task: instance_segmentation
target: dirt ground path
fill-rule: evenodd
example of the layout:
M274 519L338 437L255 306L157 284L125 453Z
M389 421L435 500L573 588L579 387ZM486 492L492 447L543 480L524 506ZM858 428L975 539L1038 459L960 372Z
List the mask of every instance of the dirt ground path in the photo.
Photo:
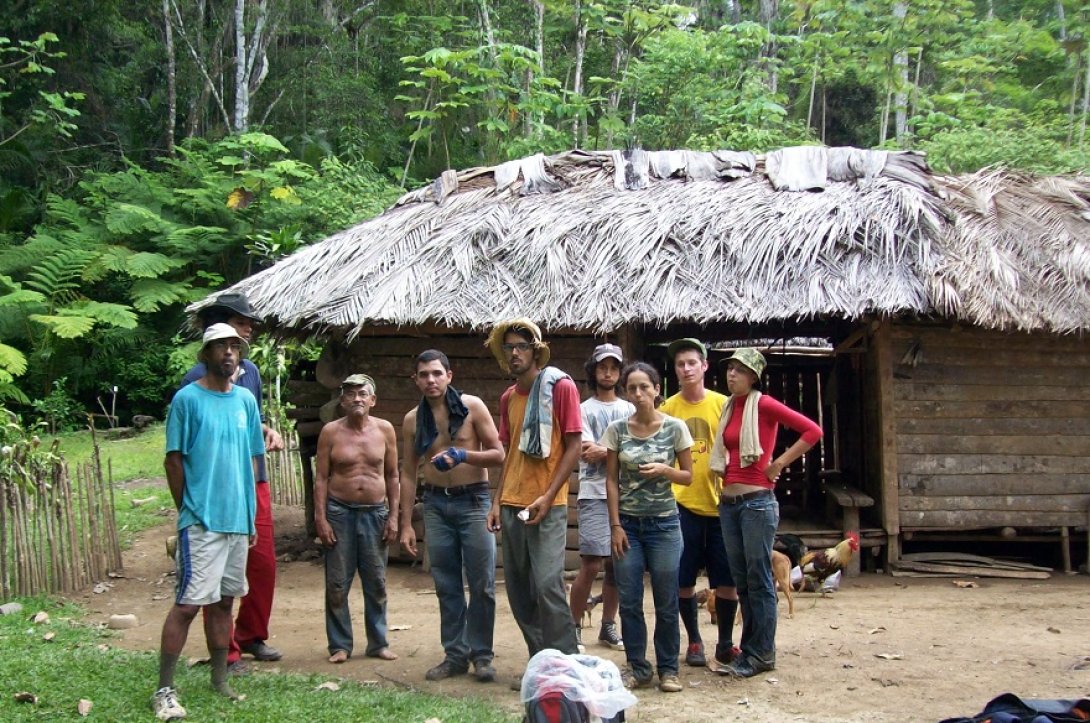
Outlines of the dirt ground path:
M1074 698L1090 693L1090 577L1058 575L1047 581L978 580L976 588L959 588L948 579L922 579L867 575L846 581L839 592L825 599L809 594L797 594L795 617L788 620L783 600L778 633L778 667L772 674L745 681L730 681L703 669L683 668L680 675L687 689L680 695L641 690L638 705L628 711L628 721L879 721L932 720L976 713L994 696L1009 690L1025 697ZM270 643L284 652L284 660L265 669L319 673L446 694L479 696L518 711L518 697L506 684L526 666L526 649L510 613L502 583L497 589L496 664L502 683L480 684L467 677L436 683L425 682L424 672L443 658L438 633L438 608L429 576L418 568L394 563L388 574L390 643L401 659L387 663L359 657L336 667L325 662L322 567L314 560L280 563ZM155 650L172 589L171 563L164 553L163 538L172 532L170 524L144 532L124 556L125 576L105 592L74 596L100 621L116 613L136 613L140 625L124 632L119 644L132 649ZM278 550L306 548L302 512L280 507L276 510ZM624 665L624 655L593 644L588 633L588 652ZM186 654L203 658L203 636L195 627ZM362 637L362 594L354 592L352 602L357 635ZM706 641L715 641L716 633L705 613L701 628Z

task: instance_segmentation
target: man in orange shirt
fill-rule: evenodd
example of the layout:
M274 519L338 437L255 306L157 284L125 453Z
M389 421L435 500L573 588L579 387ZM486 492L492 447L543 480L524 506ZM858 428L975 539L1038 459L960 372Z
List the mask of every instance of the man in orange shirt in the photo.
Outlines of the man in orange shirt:
M542 649L553 648L567 654L577 653L576 634L563 584L563 569L567 524L568 479L578 464L581 449L582 427L579 393L573 380L561 370L547 365L551 353L536 324L524 317L496 324L486 343L504 371L516 377L516 382L501 395L499 436L506 449L504 472L487 518L488 528L495 532L502 528L502 549L507 595L512 612L523 634L531 657Z

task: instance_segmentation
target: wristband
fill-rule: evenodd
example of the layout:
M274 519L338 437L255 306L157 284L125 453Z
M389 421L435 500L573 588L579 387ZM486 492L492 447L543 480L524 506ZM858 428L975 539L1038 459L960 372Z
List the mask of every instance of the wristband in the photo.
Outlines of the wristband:
M459 464L465 462L467 458L466 449L458 448L452 446L443 452L434 462L435 467L441 471L448 471ZM448 464L445 457L449 457L452 461Z

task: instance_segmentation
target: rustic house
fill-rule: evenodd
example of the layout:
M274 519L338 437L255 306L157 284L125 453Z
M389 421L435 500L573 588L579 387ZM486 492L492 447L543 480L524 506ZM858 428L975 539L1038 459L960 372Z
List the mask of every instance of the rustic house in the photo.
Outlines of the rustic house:
M294 383L302 431L313 436L319 426L317 408L349 371L366 370L378 379L378 413L396 422L419 399L409 377L413 355L430 346L451 355L457 384L495 405L507 381L482 346L488 325L508 316L529 315L549 331L555 363L581 379L583 358L601 337L617 340L630 356L666 364L662 342L695 335L715 346L714 363L738 343L759 343L771 359L765 382L772 393L821 421L826 439L786 474L780 489L784 523L816 542L836 539L844 527L861 527L865 543L896 559L907 536L1005 528L1054 532L1086 525L1090 507L1090 209L1090 178L1030 177L992 169L963 177L934 176L918 153L791 147L765 155L731 152L573 152L525 158L493 167L446 172L430 186L409 193L384 214L301 251L237 285L281 334L316 334L329 340L314 381ZM713 362L708 385L722 389L724 378Z

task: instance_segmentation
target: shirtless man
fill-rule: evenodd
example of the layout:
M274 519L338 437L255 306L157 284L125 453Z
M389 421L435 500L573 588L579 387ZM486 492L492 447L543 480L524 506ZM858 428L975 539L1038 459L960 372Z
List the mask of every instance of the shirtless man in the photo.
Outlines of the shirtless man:
M495 614L495 537L488 529L485 520L491 504L486 467L502 465L504 454L492 416L480 398L461 393L450 385L453 375L447 355L431 348L417 356L414 380L423 397L419 405L405 415L403 425L404 466L401 488L401 544L415 556L418 542L411 522L418 476L423 478L423 513L431 571L440 607L440 635L445 654L444 660L426 672L426 680L436 681L467 673L470 661L474 666L474 677L483 683L495 680L493 637ZM463 590L463 569L469 590L468 607Z
M399 500L396 435L393 427L388 421L369 415L377 400L374 380L365 374L354 374L343 380L340 389L340 405L346 416L324 426L319 436L314 487L316 529L322 544L327 547L325 558L326 590L326 627L330 663L343 663L352 655L353 638L348 595L357 570L362 582L365 602L366 656L388 660L398 659L387 644L385 571L388 557L387 545L397 540Z

